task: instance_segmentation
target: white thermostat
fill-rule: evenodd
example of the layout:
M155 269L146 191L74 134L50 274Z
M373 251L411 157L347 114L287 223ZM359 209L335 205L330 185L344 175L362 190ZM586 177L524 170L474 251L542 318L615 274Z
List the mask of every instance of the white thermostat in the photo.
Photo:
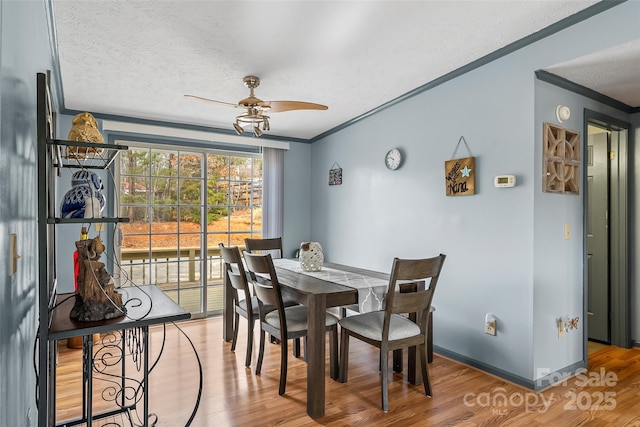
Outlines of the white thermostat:
M499 175L494 178L494 186L499 188L506 187L514 187L516 184L516 177L513 175Z

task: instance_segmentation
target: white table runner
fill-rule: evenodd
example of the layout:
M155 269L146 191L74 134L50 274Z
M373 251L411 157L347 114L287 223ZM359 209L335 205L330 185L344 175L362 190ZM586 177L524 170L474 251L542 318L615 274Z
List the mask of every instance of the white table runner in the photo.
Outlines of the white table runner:
M302 270L299 261L291 259L273 259L274 266L292 271L353 288L358 289L358 305L360 313L383 310L383 299L388 287L388 281L383 279L364 275L357 273L340 270L324 267L320 271L314 272L310 272Z

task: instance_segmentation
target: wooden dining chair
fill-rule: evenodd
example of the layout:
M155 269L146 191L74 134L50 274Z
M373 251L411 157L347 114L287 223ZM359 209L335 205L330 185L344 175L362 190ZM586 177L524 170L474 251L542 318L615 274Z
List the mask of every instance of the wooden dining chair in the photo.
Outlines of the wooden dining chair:
M264 254L268 253L272 255L272 258L283 258L283 246L281 237L274 238L245 238L245 247L247 252L255 254ZM301 353L301 344L300 339L295 339L293 353L296 358L300 357ZM292 301L284 300L285 306L294 305L298 304ZM277 339L273 335L270 339L270 342L277 343ZM303 346L306 352L306 339Z
M276 274L271 255L267 254L263 255L252 254L245 251L244 256L247 268L253 281L254 291L258 299L261 326L259 355L255 374L260 374L264 355L265 335L268 333L279 340L281 348L281 361L279 395L285 394L288 360L288 340L307 336L307 324L308 314L307 307L302 305L284 306L283 301L281 287ZM330 370L332 378L338 378L338 343L337 328L338 318L326 312L325 321L325 330L330 333ZM276 310L269 312L264 308L267 303L277 306Z
M261 254L270 253L272 256L272 258L283 258L283 249L282 240L281 236L276 238L245 238L245 246L246 250L250 253L257 254L255 253Z
M339 382L346 383L348 375L349 337L355 337L380 349L382 409L388 412L388 357L389 351L415 346L419 347L420 364L425 394L431 396L432 392L428 370L426 349L430 307L439 277L446 255L441 254L436 257L425 259L394 259L386 297L384 310L354 315L341 319L340 366ZM424 281L429 281L426 290L402 293L398 292L399 284ZM415 320L413 316L405 317L407 313L416 313Z
M232 294L232 298L234 309L233 336L231 348L232 353L236 348L239 326L239 316L246 318L248 324L246 358L245 366L249 367L251 365L253 341L254 341L254 328L255 320L259 318L259 314L258 301L256 296L252 296L250 290L246 272L244 268L241 255L238 246L226 247L221 243L219 246L224 264L224 270L226 278L231 285L229 289ZM273 304L262 308L266 311L272 311L276 308Z

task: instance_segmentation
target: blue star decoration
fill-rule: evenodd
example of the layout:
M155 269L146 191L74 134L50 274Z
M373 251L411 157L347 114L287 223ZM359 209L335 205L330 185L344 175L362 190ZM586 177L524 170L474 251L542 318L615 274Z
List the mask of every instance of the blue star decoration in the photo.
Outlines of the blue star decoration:
M461 171L461 176L464 177L470 177L470 172L471 174L472 169L468 168L468 166L465 166Z

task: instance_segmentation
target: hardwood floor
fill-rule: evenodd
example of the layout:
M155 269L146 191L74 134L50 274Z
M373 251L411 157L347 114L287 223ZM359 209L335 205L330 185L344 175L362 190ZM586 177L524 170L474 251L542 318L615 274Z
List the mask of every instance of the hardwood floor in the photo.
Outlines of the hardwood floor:
M588 341L588 348L587 350L589 355L608 347L610 345L592 341Z
M380 391L377 354L375 348L352 339L348 383L342 385L326 376L326 416L314 421L306 415L306 364L290 355L286 395L278 397L279 365L279 346L267 344L262 374L254 375L257 348L251 370L244 367L246 323L242 323L236 353L230 352L230 343L223 342L221 317L180 323L179 327L190 337L196 347L203 366L204 381L200 406L191 425L201 427L252 426L463 426L640 426L640 415L636 406L640 396L640 349L623 349L608 347L590 355L590 371L539 394L435 354L429 369L434 393L432 398L425 397L423 386L411 386L400 374L390 373L389 396L389 412L385 414L380 408ZM162 357L150 376L150 409L158 418L157 426L185 426L197 399L198 385L198 365L189 342L174 325L168 325L166 342ZM57 395L58 399L58 422L79 416L81 400L81 376L80 351L67 349L62 341L59 346ZM162 345L162 328L153 328L151 339L151 356L157 355ZM111 422L122 423L122 417L115 417L92 425L99 426ZM98 398L106 382L96 381L95 387ZM103 403L94 405L94 411L101 411L109 406Z

